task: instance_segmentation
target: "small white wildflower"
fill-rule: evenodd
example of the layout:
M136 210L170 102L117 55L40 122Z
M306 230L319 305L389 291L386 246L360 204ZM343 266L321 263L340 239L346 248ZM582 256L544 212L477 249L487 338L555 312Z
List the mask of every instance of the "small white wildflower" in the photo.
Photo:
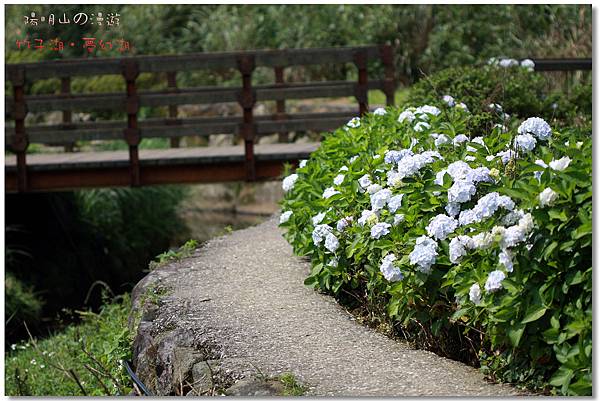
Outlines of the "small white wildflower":
M381 237L386 235L390 233L389 228L392 226L388 223L382 222L375 224L371 229L370 233L372 238L377 239L381 238Z
M465 111L465 112L469 112L469 110L466 104L461 102L461 103L456 104L455 108L456 107L459 108Z
M550 168L551 168L556 171L564 171L569 165L571 161L571 159L567 156L565 156L560 159L556 160L552 160L549 164Z
M494 292L502 288L502 282L505 278L505 273L499 270L495 270L490 273L487 280L485 284L485 290L488 292Z
M306 159L302 159L304 160L300 160L299 164L299 168L304 168L307 164L308 160Z
M510 58L504 58L499 61L499 66L505 68L513 67L515 66L519 66L519 62L517 60Z
M325 248L328 250L333 253L336 251L339 246L339 241L337 238L334 234L330 232L330 233L327 234L325 241Z
M349 159L349 163L351 164L359 158L359 155L356 155L354 156Z
M534 135L539 139L544 141L549 139L552 134L552 130L550 126L546 121L541 118L537 117L531 117L524 121L518 128L518 133L521 134L530 133Z
M343 183L345 176L344 174L338 174L334 179L333 181L335 185L341 185Z
M439 147L445 144L447 144L451 142L450 138L447 136L443 134L441 134L435 139L434 143L436 147Z
M295 183L299 177L298 174L290 174L290 175L283 179L282 186L284 192L287 192L294 188Z
M386 114L386 110L385 109L380 107L381 108L377 108L373 113L374 115L378 115L379 116L384 115Z
M494 111L498 112L502 112L503 110L502 106L498 104L494 103L490 103L488 106L488 108Z
M345 166L342 166L339 170L339 172L347 171L349 170L348 167L344 165Z
M469 294L469 298L471 302L472 302L476 305L479 305L481 302L481 291L480 287L478 283L474 283L470 288Z
M523 69L524 68L529 71L534 71L535 67L535 64L533 60L529 59L525 59L521 61L520 65Z
M415 110L415 114L425 115L426 119L427 118L426 114L429 114L437 116L441 113L440 109L434 106L426 105L419 107Z
M361 122L359 117L355 117L351 119L347 124L348 127L355 128L360 127Z
M550 188L545 188L539 195L540 206L543 207L550 206L558 199L558 195L555 191Z
M282 213L280 217L279 224L283 224L287 222L293 213L293 211L287 211L283 213Z

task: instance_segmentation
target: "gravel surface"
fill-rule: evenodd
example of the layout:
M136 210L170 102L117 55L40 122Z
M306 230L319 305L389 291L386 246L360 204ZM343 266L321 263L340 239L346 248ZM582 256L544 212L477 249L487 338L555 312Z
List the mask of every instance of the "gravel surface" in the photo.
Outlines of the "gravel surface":
M173 329L173 325L188 328L219 351L221 360L229 369L248 374L258 370L266 375L275 375L290 371L308 387L307 395L380 396L501 396L522 394L511 386L488 384L476 369L393 340L358 323L330 297L319 294L302 284L310 265L293 255L291 247L282 237L274 217L263 224L212 240L194 254L172 268L159 269L148 276L160 276L161 283L174 290L164 301L153 324Z

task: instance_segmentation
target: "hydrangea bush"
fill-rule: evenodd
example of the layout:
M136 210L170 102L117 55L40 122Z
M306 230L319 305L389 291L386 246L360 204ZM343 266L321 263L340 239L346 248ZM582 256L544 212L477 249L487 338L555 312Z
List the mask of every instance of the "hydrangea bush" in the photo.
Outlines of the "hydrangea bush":
M413 341L462 360L461 353L471 353L489 376L499 380L525 383L562 394L591 394L592 260L591 244L592 222L592 143L590 134L577 129L556 130L540 117L509 121L499 112L492 130L472 135L468 129L474 117L462 100L445 94L438 106L424 105L417 107L379 109L327 135L318 150L283 181L284 195L280 224L297 254L310 257L313 267L306 284L341 297L350 294ZM492 104L489 109L502 110L501 104Z

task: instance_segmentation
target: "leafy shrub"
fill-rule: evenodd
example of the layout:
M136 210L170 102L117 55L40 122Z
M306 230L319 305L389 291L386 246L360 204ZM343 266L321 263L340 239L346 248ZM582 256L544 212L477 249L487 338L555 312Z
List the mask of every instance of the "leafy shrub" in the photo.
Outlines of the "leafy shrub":
M78 312L82 319L82 324L75 326L70 326L65 330L40 341L32 340L11 345L11 350L5 354L5 378L6 394L11 396L34 395L39 396L126 395L132 390L130 380L121 362L130 359L132 341L131 334L127 328L127 321L130 309L130 299L128 294L113 302L106 304L98 314L90 312Z
M42 300L36 295L32 289L24 284L11 273L6 273L5 278L5 297L6 329L11 332L24 323L22 322L29 322L36 321L40 316L43 304Z
M534 118L504 126L500 115L490 131L468 132L475 116L462 108L438 102L441 108L426 106L401 111L391 107L352 121L326 137L317 151L282 183L286 193L280 222L296 254L311 257L312 271L305 283L344 299L358 300L374 320L394 325L397 332L425 347L464 360L475 359L491 379L524 383L539 388L553 387L559 394L591 394L592 254L591 250L592 168L590 133L577 129L552 130L544 120Z
M541 74L533 73L522 67L505 68L486 65L484 66L472 66L454 67L443 70L429 77L425 77L411 87L405 105L418 104L430 104L439 106L443 104L442 96L450 94L468 105L469 109L476 117L470 119L467 128L475 137L484 132L489 132L498 119L495 111L489 108L489 104L502 104L504 112L515 117L525 117L531 115L540 115L546 118L543 98L545 86L545 79Z

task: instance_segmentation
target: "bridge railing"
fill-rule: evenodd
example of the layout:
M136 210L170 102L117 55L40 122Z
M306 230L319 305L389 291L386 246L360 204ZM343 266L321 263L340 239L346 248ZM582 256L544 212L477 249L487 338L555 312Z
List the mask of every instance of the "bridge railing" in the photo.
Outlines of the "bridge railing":
M258 136L300 130L328 130L340 126L356 113L341 112L286 114L285 101L295 99L354 96L358 103L358 115L368 110L368 91L375 89L383 91L388 105L393 105L396 86L392 47L384 45L317 49L267 50L179 55L147 56L75 60L66 60L6 65L6 75L13 88L13 96L5 97L6 115L15 121L14 127L6 128L6 142L17 157L18 187L24 190L27 186L27 170L26 153L29 143L55 144L89 140L105 140L124 139L129 148L131 186L140 185L139 145L142 138L170 137L172 146L178 146L178 138L189 135L232 134L241 136L244 140L247 180L255 179L254 144ZM284 68L294 66L338 64L351 63L358 69L357 81L336 81L293 83L284 83ZM177 88L177 73L185 71L229 68L238 70L242 80L241 88L209 87ZM77 76L95 76L119 73L126 83L126 92L120 93L71 94L71 78ZM184 104L207 104L235 102L241 106L244 115L236 117L192 118L178 118L177 106ZM72 111L126 111L127 121L104 121L77 123L72 122ZM24 83L49 78L61 78L61 90L60 94L25 96ZM28 112L47 112L57 110L63 112L62 124L25 127L25 118ZM168 82L167 90L139 91L137 81L140 73L166 73ZM257 67L273 68L276 83L270 85L252 85L252 75ZM139 120L140 107L154 107L169 106L169 117ZM254 105L261 101L276 101L276 114L268 116L254 116ZM378 80L368 79L368 65L372 61L381 62L385 76Z

